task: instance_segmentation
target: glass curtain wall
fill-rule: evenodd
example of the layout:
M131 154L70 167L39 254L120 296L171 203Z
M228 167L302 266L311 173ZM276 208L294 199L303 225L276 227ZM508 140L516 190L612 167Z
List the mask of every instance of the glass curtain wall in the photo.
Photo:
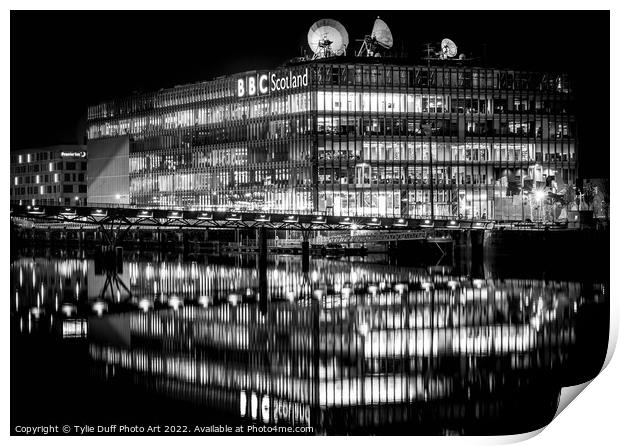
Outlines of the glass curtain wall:
M132 97L90 107L88 133L90 140L130 134L130 200L132 204L199 209L228 209L271 212L319 213L331 215L409 218L446 218L516 220L558 219L561 209L557 197L575 183L576 159L575 125L571 108L572 95L567 76L517 71L445 65L405 66L376 63L333 64L314 61L289 70L309 69L309 85L249 98L237 98L235 90L236 76Z
M570 96L566 77L531 73L448 66L331 65L323 64L315 67L315 87L317 91L318 175L318 211L336 215L419 218L508 219L521 220L530 218L551 200L547 198L575 180L575 156L574 121L570 115ZM536 190L546 193L542 200Z

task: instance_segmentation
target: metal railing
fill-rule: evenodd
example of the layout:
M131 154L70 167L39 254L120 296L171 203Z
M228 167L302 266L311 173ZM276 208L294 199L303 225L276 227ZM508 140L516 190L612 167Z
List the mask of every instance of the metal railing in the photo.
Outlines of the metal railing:
M351 234L343 234L323 236L316 237L311 240L312 243L318 244L341 243L345 244L350 243L375 243L392 241L411 240L426 240L429 236L430 232L425 230L409 230L407 231L393 231L387 232L383 231L374 233L368 233L356 234L353 230Z
M92 203L87 206L11 206L11 216L31 219L36 218L57 221L63 221L99 223L101 219L114 220L122 220L133 225L168 225L204 228L208 226L229 227L245 227L266 226L275 229L307 230L320 229L360 230L365 229L371 230L388 229L395 231L424 229L451 230L512 230L527 231L581 229L581 225L564 223L484 220L429 218L350 216L336 216L302 210L293 212L269 213L259 213L233 208L229 211L220 210L214 212L199 210L174 210L162 206L150 207L140 207L128 204L120 204L112 205L100 203Z

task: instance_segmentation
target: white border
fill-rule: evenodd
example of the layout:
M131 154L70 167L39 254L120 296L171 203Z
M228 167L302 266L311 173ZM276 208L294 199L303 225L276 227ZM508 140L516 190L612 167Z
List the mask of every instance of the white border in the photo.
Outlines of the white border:
M244 1L234 0L212 4L212 2L177 0L173 3L159 0L113 0L88 2L59 0L53 1L11 1L4 3L13 9L49 9L51 5L56 9L193 9L362 9L370 10L385 9L463 9L464 4L470 9L498 9L502 10L523 9L588 9L611 10L611 104L610 129L617 129L617 109L612 106L619 103L618 88L613 81L618 79L618 24L616 1L590 0L586 2L571 0L556 1L524 0L509 2L470 0L466 2L450 0L440 2L416 2L401 0L384 3L365 0L354 1L312 0L305 3L279 0ZM586 390L540 433L530 440L530 444L609 444L617 442L617 404L619 396L620 363L616 356L610 362L610 355L617 341L619 306L616 290L619 284L617 273L612 275L610 291L611 311L610 349L604 371L588 385ZM505 437L441 437L396 437L384 440L367 437L330 437L319 439L328 443L385 441L422 444L494 444L519 441L530 438L532 433L519 436ZM10 17L8 7L2 17L1 32L4 88L0 97L3 106L1 123L5 140L5 151L9 152L10 86L10 74L7 63L10 59ZM229 442L275 443L286 444L291 442L291 438L246 437L223 438L185 437L181 440L202 445L210 443ZM8 257L8 195L3 194L0 206L6 216L1 220L4 252ZM618 233L612 224L611 263L612 271L618 271ZM107 445L112 441L145 441L126 437L88 437L88 443ZM618 133L611 133L611 172L618 166ZM8 392L4 392L2 412L4 432L9 435L9 403ZM9 315L4 314L3 356L9 359ZM82 437L51 437L43 440L65 444L82 443ZM40 441L44 438L11 437L9 442L19 444ZM167 444L180 438L150 437L146 440L153 444ZM9 388L9 366L2 367L2 383ZM614 199L619 196L618 182L612 177L611 186ZM8 161L2 172L2 183L9 185ZM9 270L5 266L0 273L6 287L9 282ZM617 222L619 205L611 205L612 222ZM296 438L292 441L299 444L315 442L316 438ZM5 299L4 310L10 307ZM5 152L4 158L7 162L9 154ZM10 389L16 393L20 389Z

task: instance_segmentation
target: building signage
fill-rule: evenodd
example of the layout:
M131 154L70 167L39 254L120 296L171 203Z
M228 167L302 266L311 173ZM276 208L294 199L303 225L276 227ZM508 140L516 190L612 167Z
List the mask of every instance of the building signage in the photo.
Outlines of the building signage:
M71 151L67 152L63 151L60 154L62 158L68 158L66 157L76 158L74 157L85 158L86 156L86 151Z
M272 73L270 77L270 83L271 91L281 91L303 87L308 87L308 69L306 68L303 74L295 74L291 71L283 76L279 74Z
M301 73L293 73L293 71L273 73L267 73L263 72L237 79L237 97L252 97L270 94L272 92L286 91L303 87L307 87L309 83L308 78L308 67Z
M251 97L269 94L269 73L258 73L258 74L237 79L237 97Z

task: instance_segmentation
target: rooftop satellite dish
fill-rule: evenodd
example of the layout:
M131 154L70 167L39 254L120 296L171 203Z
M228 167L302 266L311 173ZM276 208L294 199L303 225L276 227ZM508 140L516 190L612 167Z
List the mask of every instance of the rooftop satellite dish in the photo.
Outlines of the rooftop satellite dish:
M378 17L375 21L374 24L371 36L376 39L377 43L386 49L390 49L393 45L393 37L391 31L385 22Z
M349 42L348 33L341 23L332 19L321 19L313 24L310 28L307 36L308 44L314 54L312 59L331 57L346 54L346 49Z
M388 26L384 21L377 17L374 23L372 31L370 35L366 35L362 42L363 42L357 54L358 57L362 56L371 57L379 57L382 49L390 49L393 45L393 36Z
M457 55L457 47L455 43L451 40L446 38L441 41L441 52L440 57L441 59L445 59L453 57Z

